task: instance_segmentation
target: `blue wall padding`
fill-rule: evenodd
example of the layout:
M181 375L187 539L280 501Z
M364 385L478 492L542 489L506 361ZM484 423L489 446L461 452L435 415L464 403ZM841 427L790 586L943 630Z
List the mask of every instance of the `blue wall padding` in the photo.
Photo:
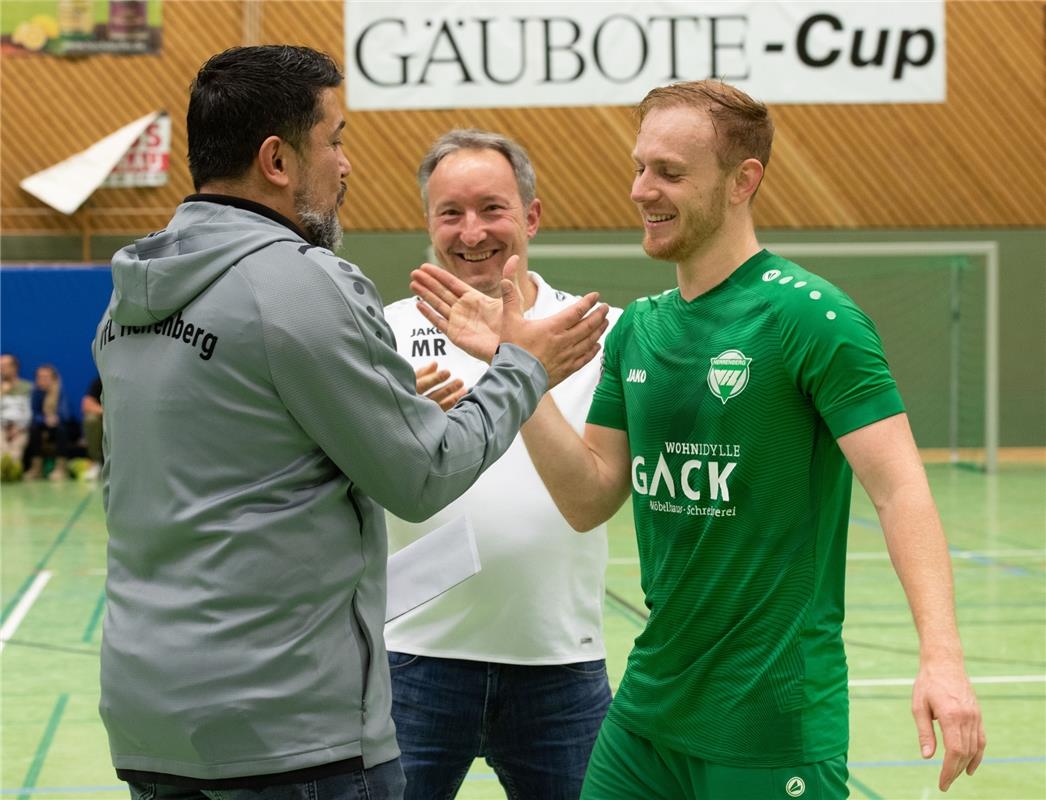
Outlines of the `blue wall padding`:
M76 417L80 418L80 401L96 374L91 354L91 345L97 324L107 307L112 289L111 271L108 265L87 266L77 265L5 265L0 270L0 351L16 355L20 360L22 377L32 381L38 364L51 363L58 369L70 407Z

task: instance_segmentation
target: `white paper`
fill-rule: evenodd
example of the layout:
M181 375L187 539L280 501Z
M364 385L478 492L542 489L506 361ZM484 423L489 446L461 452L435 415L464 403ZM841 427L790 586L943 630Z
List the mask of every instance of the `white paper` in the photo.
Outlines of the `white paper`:
M57 210L68 215L74 213L82 204L105 180L135 142L161 112L156 111L146 115L112 133L85 150L59 163L26 178L20 182L20 187Z
M480 571L481 566L474 532L467 517L459 517L421 537L389 557L387 568L387 603L386 622L400 616L445 592Z

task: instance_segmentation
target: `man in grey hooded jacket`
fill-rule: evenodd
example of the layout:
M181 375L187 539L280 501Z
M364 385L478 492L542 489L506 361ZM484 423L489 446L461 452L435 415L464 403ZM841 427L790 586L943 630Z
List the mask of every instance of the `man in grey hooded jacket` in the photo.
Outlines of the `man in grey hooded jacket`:
M167 228L122 249L113 259L114 293L92 343L106 404L103 493L110 538L101 674L101 709L115 766L135 797L238 797L237 790L265 792L265 798L397 798L402 792L384 645L386 539L382 507L412 521L426 518L462 493L505 450L544 392L593 357L607 310L591 295L552 319L524 321L512 286L506 282L500 344L488 343L492 366L470 394L446 415L435 402L416 396L414 370L399 357L376 290L359 269L334 255L341 233L337 212L351 168L342 151L341 75L331 59L305 47L240 47L209 59L193 83L188 114L189 163L197 192L180 205Z

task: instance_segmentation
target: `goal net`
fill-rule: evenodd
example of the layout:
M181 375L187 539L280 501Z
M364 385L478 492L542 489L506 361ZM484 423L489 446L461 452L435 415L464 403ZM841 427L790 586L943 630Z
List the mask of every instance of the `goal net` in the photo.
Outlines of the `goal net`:
M802 243L764 243L767 248L826 278L851 296L877 325L888 359L908 411L916 441L927 460L943 460L994 472L998 455L998 249L995 241L948 242ZM529 250L529 265L558 288L577 293L599 288L605 300L619 305L674 285L674 271L647 259L639 244L533 244Z
M995 242L840 243L780 244L769 248L843 288L874 321L883 340L885 352L905 402L918 445L930 457L942 455L953 463L993 471L997 464L998 437L997 312L997 254Z

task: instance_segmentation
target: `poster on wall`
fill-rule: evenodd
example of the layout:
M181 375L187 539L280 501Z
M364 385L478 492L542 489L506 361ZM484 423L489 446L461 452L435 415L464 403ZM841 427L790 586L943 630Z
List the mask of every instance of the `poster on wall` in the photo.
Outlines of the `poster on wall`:
M18 56L84 56L98 54L154 54L160 51L162 39L162 0L3 0L3 12L0 22L0 53L3 57Z
M109 174L101 186L106 187L151 187L162 186L167 183L171 140L171 118L167 113L161 112L130 147Z
M54 165L21 180L19 186L28 193L60 212L69 215L74 214L99 186L156 186L166 182L170 140L170 118L164 111L154 111L127 124L96 142L88 148ZM115 184L108 182L116 172Z
M885 3L877 0L624 0L606 3L541 0L501 0L497 2L404 0L394 3L345 0L345 60L349 108L369 110L636 104L652 87L682 81L718 78L770 103L943 103L945 99L945 0Z

